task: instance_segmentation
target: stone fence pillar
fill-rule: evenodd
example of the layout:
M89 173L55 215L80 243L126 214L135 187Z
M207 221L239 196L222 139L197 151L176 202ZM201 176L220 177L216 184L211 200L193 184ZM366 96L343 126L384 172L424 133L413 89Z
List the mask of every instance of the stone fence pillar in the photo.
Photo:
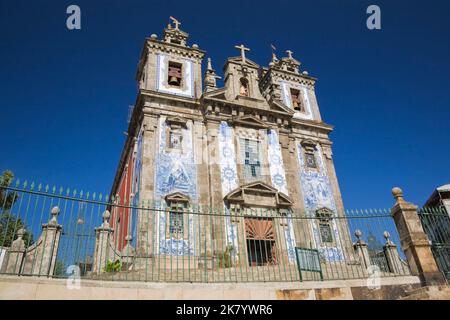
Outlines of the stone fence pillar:
M394 219L400 238L401 247L405 254L412 274L418 276L424 285L446 284L446 281L443 275L439 270L431 250L431 244L427 236L422 227L420 219L417 213L417 206L404 200L403 195L403 191L396 187L392 189L392 193L396 201L395 205L391 208L391 213Z
M25 234L25 230L21 228L17 232L18 238L11 243L11 247L8 250L5 273L10 274L20 274L22 268L22 264L23 258L25 254L25 243L23 239L23 235Z
M55 270L56 260L62 228L62 226L58 224L57 217L60 212L58 206L51 209L51 218L48 223L42 225L42 233L34 244L27 248L26 249L23 237L25 230L23 229L18 230L18 238L14 240L8 252L8 259L5 272L11 274L37 275L40 276L52 276Z
M389 232L385 231L383 235L385 236L386 242L383 248L386 259L389 269L390 272L396 274L402 274L403 272L402 263L399 254L397 250L397 246L390 240L390 236Z
M366 269L370 267L371 264L370 259L368 248L366 243L361 239L362 233L358 228L356 231L355 229L355 235L357 239L357 240L353 245L355 252L359 258L359 259L363 264L363 265Z
M106 210L103 214L103 222L100 227L95 229L96 237L95 248L93 260L93 272L98 274L104 272L108 260L110 259L111 253L110 243L113 230L110 226L109 221L111 215L109 211Z

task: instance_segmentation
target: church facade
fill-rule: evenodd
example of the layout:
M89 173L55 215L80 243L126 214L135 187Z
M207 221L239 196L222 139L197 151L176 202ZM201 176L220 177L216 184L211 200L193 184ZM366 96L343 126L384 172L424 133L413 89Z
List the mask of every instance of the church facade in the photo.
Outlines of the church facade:
M213 257L224 248L232 247L236 263L242 265L293 264L295 260L294 247L317 248L325 261L341 261L348 258L352 249L343 243L351 243L348 227L345 223L343 205L332 157L332 144L329 135L333 127L322 120L315 93L316 79L301 70L301 64L289 50L286 57L278 58L274 52L267 67L261 66L251 60L250 50L243 45L237 46L239 56L227 58L223 70L223 88L217 85L219 77L208 57L204 73L201 68L206 53L195 44L188 45L189 35L180 29L180 22L176 21L166 27L161 40L154 33L145 42L141 55L136 76L139 90L128 129L128 137L123 150L112 189L112 195L129 205L112 209L111 224L117 249L122 250L133 237L137 257ZM158 210L142 210L148 205ZM295 219L301 215L312 219Z

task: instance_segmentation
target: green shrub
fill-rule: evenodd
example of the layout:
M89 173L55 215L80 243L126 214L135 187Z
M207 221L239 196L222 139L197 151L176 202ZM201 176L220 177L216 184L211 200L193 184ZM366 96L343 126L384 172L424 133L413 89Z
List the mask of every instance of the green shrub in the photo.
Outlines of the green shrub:
M120 260L118 258L115 262L108 260L106 265L105 268L105 272L117 272L121 270L122 266L122 264Z
M234 246L232 245L228 245L223 253L222 252L218 252L218 255L217 253L219 267L225 268L229 268L232 267L232 254L235 250Z

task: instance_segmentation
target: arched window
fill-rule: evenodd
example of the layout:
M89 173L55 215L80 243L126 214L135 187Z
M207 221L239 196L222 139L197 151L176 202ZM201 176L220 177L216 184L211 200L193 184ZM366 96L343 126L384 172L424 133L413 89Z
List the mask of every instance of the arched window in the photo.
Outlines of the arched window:
M249 83L247 79L245 78L241 78L240 81L240 93L238 93L242 96L244 96L248 97L249 95Z

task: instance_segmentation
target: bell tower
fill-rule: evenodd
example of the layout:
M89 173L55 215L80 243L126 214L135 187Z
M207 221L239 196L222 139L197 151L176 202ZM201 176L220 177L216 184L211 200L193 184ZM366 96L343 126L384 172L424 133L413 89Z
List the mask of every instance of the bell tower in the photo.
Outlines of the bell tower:
M320 122L321 118L315 95L314 87L316 79L309 76L306 71L300 72L301 63L293 57L293 52L290 50L286 50L287 56L279 60L273 52L272 56L272 60L269 64L269 67L262 72L260 86L265 97L269 100L273 100L281 102L295 112L293 117L299 119L312 120Z
M232 101L235 100L239 103L259 108L263 107L268 110L269 106L261 93L259 86L259 72L260 66L246 57L246 52L251 51L243 45L235 46L240 52L240 57L233 57L228 59L224 67L224 73L225 95L227 99Z
M181 22L171 17L172 23L167 26L164 30L163 39L159 40L156 34L152 34L146 41L138 67L136 78L140 90L148 90L160 93L195 99L200 98L202 91L202 82L201 65L204 55L204 51L200 50L197 44L189 46L187 41L190 35L180 29Z

